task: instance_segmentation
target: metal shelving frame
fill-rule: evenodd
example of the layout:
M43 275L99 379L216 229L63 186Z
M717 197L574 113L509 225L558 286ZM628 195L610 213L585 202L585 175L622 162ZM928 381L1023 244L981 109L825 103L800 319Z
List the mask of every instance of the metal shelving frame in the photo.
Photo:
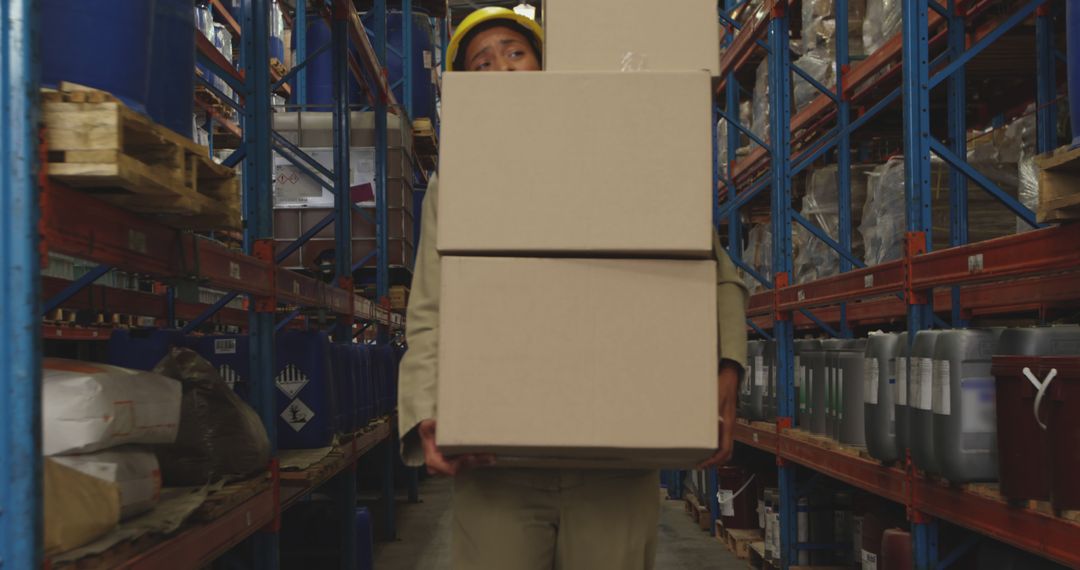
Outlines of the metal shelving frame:
M903 30L854 66L849 59L847 17L836 17L835 88L828 89L791 63L789 14L800 6L797 0L764 0L765 17L740 26L731 15L746 2L724 0L720 20L726 28L716 115L727 121L727 168L717 165L717 226L726 223L729 253L734 262L768 289L750 298L749 329L777 342L778 420L771 434L739 425L736 439L777 454L781 500L781 552L785 569L798 560L795 463L907 505L912 526L914 557L918 568L939 568L935 517L994 537L1040 555L1076 566L1080 525L940 485L915 473L912 467L893 469L801 443L785 434L795 417L793 343L795 329L814 329L837 337L852 337L852 326L906 321L910 336L925 328L950 325L934 313L947 309L952 327L963 327L973 315L1036 310L1041 318L1050 304L1078 301L1080 225L1053 227L967 245L967 196L969 179L1030 225L1036 226L1035 214L966 163L965 66L976 55L1021 22L1035 19L1037 151L1053 151L1055 141L1057 77L1053 19L1063 6L1053 1L912 0L902 3ZM907 205L905 251L901 259L868 268L851 254L851 133L899 100L902 104ZM834 149L838 166L839 240L832 238L792 208L791 178ZM756 49L765 50L769 71L771 141L762 141L737 121L740 88L735 72L749 64ZM770 192L773 279L766 279L741 259L742 241L740 210L764 192ZM811 283L792 283L792 222L799 224L839 254L841 274ZM930 159L932 152L949 165L950 247L930 252L931 212ZM930 134L930 89L943 82L946 90L947 135L943 142ZM821 91L815 99L794 114L790 97L793 72ZM749 136L754 148L742 159L736 155L741 133ZM847 14L847 0L834 0L834 14Z
M305 86L305 0L298 0L298 65L282 78L268 68L271 0L243 0L241 21L234 20L219 0L210 0L215 13L241 41L241 70L236 69L200 34L196 34L198 59L237 92L235 100L209 87L240 113L239 125L217 117L242 143L223 163L243 166L243 253L165 226L104 203L52 181L41 171L45 149L38 136L38 13L32 0L0 0L5 58L0 65L4 95L0 196L3 213L0 217L0 316L5 340L0 349L0 403L10 412L0 431L0 564L16 568L40 568L44 561L40 434L41 343L43 336L81 340L107 339L109 330L42 326L42 306L86 307L107 294L110 306L136 314L162 316L168 324L184 318L190 330L209 320L245 325L251 338L252 404L275 442L274 334L300 312L275 322L280 306L319 309L338 317L338 339L352 339L355 323L378 327L378 342L388 342L391 329L403 325L389 310L386 200L387 112L406 113L395 101L382 66L386 53L386 0L376 0L373 47L351 0L316 0L321 14L332 24L336 103L334 110L335 169L331 173L300 151L282 143L271 127L271 92L288 93L295 87L302 100ZM276 266L284 257L274 252L272 236L272 153L277 151L318 180L328 181L336 196L335 213L319 228L337 220L337 281L330 285ZM314 487L292 487L283 501L276 459L271 466L273 489L256 496L219 520L193 527L132 560L129 567L161 567L161 560L174 565L179 558L205 563L230 549L250 567L276 569L281 510ZM359 80L376 112L377 181L376 246L378 305L354 294L349 217L356 210L349 202L349 114L347 93L349 72ZM356 441L331 473L338 473L333 484L348 515L341 530L345 549L354 543L355 463L361 455L380 445L387 534L395 537L393 480L397 441L392 418ZM113 267L163 280L189 279L232 293L210 306L175 301L175 297L95 286L92 282ZM39 277L45 250L96 261L102 265L74 282ZM403 49L406 92L411 91L410 49ZM239 294L249 297L247 312L225 307ZM411 0L402 3L404 23L412 22Z

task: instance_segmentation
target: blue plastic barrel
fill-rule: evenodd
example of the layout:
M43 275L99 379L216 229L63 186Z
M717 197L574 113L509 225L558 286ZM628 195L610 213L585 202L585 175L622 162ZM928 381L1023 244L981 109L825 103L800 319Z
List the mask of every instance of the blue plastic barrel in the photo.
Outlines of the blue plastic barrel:
M316 331L286 331L278 334L276 338L276 355L275 384L277 388L277 405L278 417L277 430L279 447L283 449L309 449L329 446L333 442L338 414L329 339L326 334Z
M306 105L328 107L334 103L333 72L333 56L330 48L311 60L305 68L306 72ZM306 41L307 52L309 56L322 47L332 43L332 34L329 26L320 16L312 15L307 18L308 23ZM350 72L349 77L349 105L355 105L361 103L362 91ZM294 46L296 36L294 32L293 37Z
M154 27L155 32L151 52L152 69L147 108L148 113L154 121L188 138L192 137L194 85L195 43L195 20L191 0L156 0Z
M337 397L338 422L337 427L339 433L352 433L356 428L356 410L355 385L353 380L354 372L354 362L352 358L351 345L335 343L332 348L335 386Z
M435 118L435 98L434 87L431 81L431 69L425 65L425 51L433 66L432 30L426 15L418 12L414 14L412 25L412 50L410 64L413 76L412 118ZM400 54L403 43L402 12L392 11L386 15L387 27L387 69L389 80L397 100L403 107L405 106L403 60ZM373 15L370 11L362 20L373 41L374 26Z
M245 335L216 335L212 336L190 337L183 342L216 367L221 377L238 396L250 403L251 380L250 367L249 336Z
M355 513L356 543L356 568L359 570L373 570L374 566L373 527L370 511L364 507L357 507Z
M118 329L113 331L107 344L107 362L112 365L138 370L152 370L168 353L173 346L185 346L184 337L180 331L159 329L138 329L134 330Z
M145 113L150 82L151 66L151 42L154 32L156 0L42 0L40 4L42 29L40 46L42 85L55 88L63 80L106 91L117 97L134 110Z
M1068 92L1071 128L1073 135L1073 146L1080 145L1080 8L1075 1L1070 0L1066 5L1067 27L1066 33L1067 39L1067 54Z
M367 345L352 345L352 355L354 362L354 377L357 406L357 421L358 427L364 427L376 417L374 389L370 363L369 351Z

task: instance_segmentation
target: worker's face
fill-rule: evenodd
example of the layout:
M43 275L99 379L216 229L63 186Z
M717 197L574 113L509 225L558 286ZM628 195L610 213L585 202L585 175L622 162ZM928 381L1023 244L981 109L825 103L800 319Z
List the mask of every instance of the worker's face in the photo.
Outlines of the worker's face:
M540 65L532 46L522 34L510 28L498 26L480 32L469 42L466 50L465 67L467 71L540 71Z

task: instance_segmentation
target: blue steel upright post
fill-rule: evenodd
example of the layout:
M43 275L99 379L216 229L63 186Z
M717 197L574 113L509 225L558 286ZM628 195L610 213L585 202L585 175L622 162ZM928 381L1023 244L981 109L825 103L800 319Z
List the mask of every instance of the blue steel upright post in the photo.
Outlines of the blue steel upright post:
M255 255L259 243L273 239L271 124L271 103L269 63L270 11L272 4L270 0L243 0L242 54L244 77L243 141L246 152L243 164L244 244L245 253ZM262 420L271 444L272 453L276 458L276 391L274 383L274 313L267 311L252 299L249 317L252 383L250 401ZM260 569L275 570L279 564L278 537L276 531L259 531L252 539L255 566Z
M966 90L966 79L965 68L960 66L950 75L947 82L948 142L950 148L956 156L967 157ZM967 176L957 168L950 168L949 177L950 223L949 243L952 247L964 244L968 242L968 191ZM957 0L949 0L947 8L948 16L948 47L951 59L955 59L962 55L966 48L965 20ZM964 323L961 315L960 286L953 286L951 290L951 323L953 327L963 327Z
M834 36L836 57L835 66L837 104L837 127L838 131L837 154L838 208L838 233L839 243L844 252L851 252L852 246L851 152L850 141L850 102L845 92L844 77L850 62L849 51L848 0L834 0L835 30ZM840 333L843 338L851 338L852 334L847 319L847 302L840 303ZM838 254L840 272L852 271L852 264L848 256Z
M38 3L27 0L0 0L4 58L0 64L4 105L1 114L4 126L0 142L0 281L0 326L4 340L0 345L0 404L5 413L5 419L0 426L0 568L41 568L43 551L42 466L40 442L41 383L40 286L40 258L38 250L38 68Z
M769 27L769 40L770 52L768 56L770 91L770 144L771 148L773 272L774 286L778 288L787 285L792 271L792 237L790 116L791 118L790 79L789 23L785 2L774 5ZM776 356L777 424L789 427L794 426L795 409L793 351L793 327L789 315L775 314L773 327L776 344ZM781 562L784 568L797 561L797 492L795 482L795 466L778 459L779 467Z
M348 32L350 9L348 0L334 0L331 36L333 94L333 171L335 220L334 225L335 249L335 275L337 284L353 294L353 277L352 228L351 217L352 209L350 160L351 156L350 92L349 43ZM353 570L357 567L356 548L356 522L355 513L357 498L356 464L352 463L338 475L335 483L340 508L341 570ZM339 316L333 341L338 344L352 344L354 315ZM349 415L351 410L338 418ZM348 402L339 402L340 407Z
M292 37L295 44L295 50L294 65L305 62L307 58L307 0L296 0L295 6L294 25L292 33ZM304 65L297 72L292 84L293 90L293 101L302 111L307 103L307 69Z
M376 297L380 302L389 295L389 268L387 184L388 141L387 124L388 99L391 95L387 84L385 93L377 94L374 108L375 118L375 144L376 244ZM396 448L397 437L391 437L383 446L383 497L385 513L386 539L392 540L396 539L396 528L394 506L394 469L397 457ZM387 17L386 0L375 0L372 10L374 14L374 49L379 62L385 67L387 60ZM377 343L384 344L389 342L389 326L379 323L377 327ZM406 118L398 116L402 122Z
M929 85L928 0L904 0L902 4L903 64L903 106L906 218L908 234L905 257L915 252L929 249L931 242L930 145L929 114ZM928 570L936 566L936 525L919 511L912 511L913 552L916 569ZM933 315L929 301L909 289L904 292L908 310L909 348L917 332L930 327Z
M1045 3L1036 10L1036 48L1037 60L1036 64L1037 78L1036 111L1037 133L1037 144L1036 151L1040 154L1050 152L1057 147L1056 129L1057 115L1056 92L1057 88L1055 47L1053 13L1053 4Z

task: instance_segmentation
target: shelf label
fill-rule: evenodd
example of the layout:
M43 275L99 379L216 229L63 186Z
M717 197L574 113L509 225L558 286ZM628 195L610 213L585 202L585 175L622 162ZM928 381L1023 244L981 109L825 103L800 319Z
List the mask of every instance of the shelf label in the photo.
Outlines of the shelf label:
M933 387L932 406L934 414L951 415L950 395L950 387L951 383L950 372L950 362L947 360L935 360L932 378Z
M805 300L806 296L804 291L800 289L798 290L797 291L797 300L801 302Z
M894 400L898 405L906 406L908 399L908 384L907 357L896 357L896 379L894 396Z
M869 274L864 277L864 288L868 289L874 287L874 274Z
M235 385L243 381L239 374L234 369L227 365L221 365L218 370L219 374L229 388L235 392Z
M969 273L978 273L983 271L984 267L984 258L982 253L978 253L980 254L975 254L968 257L968 269Z
M877 570L877 566L878 556L875 554L862 549L861 554L861 570Z
M237 280L241 280L241 272L240 263L233 261L229 261L229 275L231 279Z
M878 386L880 378L879 363L876 358L866 358L864 361L864 402L869 404L878 405Z

